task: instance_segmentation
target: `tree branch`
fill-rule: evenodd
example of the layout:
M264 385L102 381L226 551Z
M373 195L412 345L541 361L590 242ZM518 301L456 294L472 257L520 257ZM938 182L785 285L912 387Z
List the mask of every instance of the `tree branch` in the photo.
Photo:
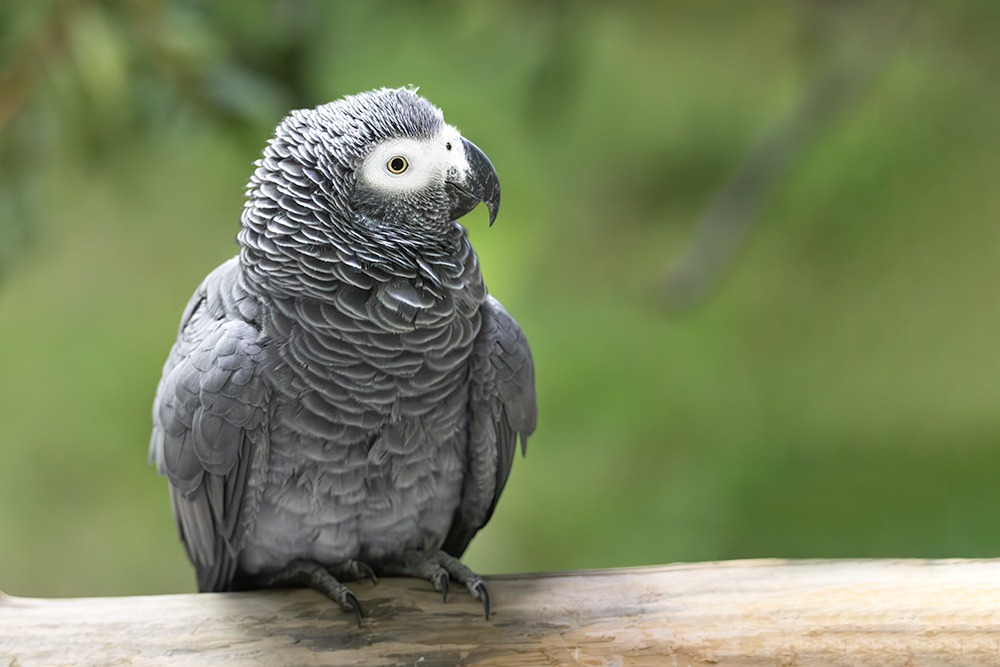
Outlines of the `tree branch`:
M352 585L367 614L363 627L329 600L305 590L217 594L78 599L36 599L0 597L0 664L25 666L37 664L201 664L211 660L222 664L507 665L562 664L599 665L717 664L722 665L843 665L996 664L1000 657L1000 561L996 560L958 560L738 561L627 569L493 577L488 580L496 614L483 621L480 604L456 589L446 605L426 582L401 578Z

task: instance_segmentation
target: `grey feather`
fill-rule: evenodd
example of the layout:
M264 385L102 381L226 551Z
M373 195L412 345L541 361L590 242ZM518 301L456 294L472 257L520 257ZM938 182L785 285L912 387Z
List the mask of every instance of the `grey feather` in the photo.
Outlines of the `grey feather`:
M180 534L197 572L201 591L253 587L297 560L312 560L335 572L358 560L397 573L409 554L445 550L457 557L491 516L510 471L518 438L523 448L536 423L533 367L527 341L516 323L487 292L465 231L455 220L483 199L495 214L500 189L486 157L445 124L440 111L411 91L382 89L290 114L277 128L249 182L239 237L240 253L207 276L187 306L155 397L150 458L170 482L172 503ZM436 155L424 183L397 188L369 175L378 146L409 146L399 140L422 142L426 155Z
M230 585L246 528L252 523L258 494L248 492L248 479L259 480L265 475L268 389L259 368L263 355L257 341L259 334L244 318L255 314L255 309L247 307L245 291L238 286L239 264L232 259L208 276L193 296L182 319L179 335L165 365L153 412L154 427L150 455L159 472L170 480L172 501L181 537L197 570L201 590L225 590Z
M483 327L471 360L470 375L472 379L470 410L472 417L470 426L468 471L464 482L463 499L443 547L445 551L457 557L462 554L475 534L490 519L508 478L515 453L516 441L520 439L522 454L526 452L528 436L535 430L537 418L533 362L527 341L516 323L494 297L488 297L482 306Z

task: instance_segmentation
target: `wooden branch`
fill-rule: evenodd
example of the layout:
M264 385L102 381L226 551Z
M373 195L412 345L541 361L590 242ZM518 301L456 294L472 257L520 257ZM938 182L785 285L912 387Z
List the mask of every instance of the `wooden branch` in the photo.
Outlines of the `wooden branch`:
M406 578L352 584L367 616L362 628L328 599L308 590L86 599L36 599L0 597L0 665L125 664L147 665L230 664L267 665L561 665L1000 665L1000 561L968 560L739 561L614 570L491 577L488 581L495 613L489 622L482 618L480 604L455 587L446 605L428 583Z

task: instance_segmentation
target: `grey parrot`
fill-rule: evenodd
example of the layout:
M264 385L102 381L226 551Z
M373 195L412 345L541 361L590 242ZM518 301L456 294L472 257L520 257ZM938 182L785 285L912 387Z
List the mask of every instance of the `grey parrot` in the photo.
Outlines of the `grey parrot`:
M518 324L487 291L465 229L455 221L484 201L493 224L501 197L496 171L484 153L443 120L442 112L411 89L373 90L289 115L276 127L249 182L238 237L239 253L206 276L186 307L154 399L150 460L169 481L172 510L202 591L242 590L275 586L311 586L362 620L361 607L343 581L398 575L425 578L447 599L449 579L464 585L491 615L484 581L458 560L475 534L490 519L509 474L518 438L523 452L536 423L534 368L528 344Z

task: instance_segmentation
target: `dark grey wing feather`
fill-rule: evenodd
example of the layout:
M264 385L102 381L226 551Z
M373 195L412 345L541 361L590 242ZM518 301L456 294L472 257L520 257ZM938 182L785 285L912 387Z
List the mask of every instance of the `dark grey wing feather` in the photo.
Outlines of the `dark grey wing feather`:
M443 547L446 552L457 557L462 554L475 534L490 518L509 475L518 439L524 452L536 425L537 410L534 383L534 367L527 340L516 322L493 297L489 295L481 308L482 326L472 353L470 372L471 387L469 433L466 471L462 499Z
M191 299L182 319L178 338L166 362L154 404L150 459L170 482L172 504L180 535L198 574L199 590L207 591L227 590L232 582L244 534L253 521L257 498L246 493L248 478L266 475L268 390L259 370L262 358L258 332L252 323L256 302L239 285L237 264L230 260L207 277Z

